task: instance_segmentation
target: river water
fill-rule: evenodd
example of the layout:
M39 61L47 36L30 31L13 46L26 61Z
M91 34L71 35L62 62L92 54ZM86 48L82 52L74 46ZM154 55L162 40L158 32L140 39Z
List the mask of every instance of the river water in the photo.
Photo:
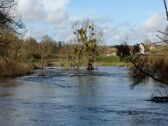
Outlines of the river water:
M123 67L99 67L98 70L90 72L84 70L76 71L67 71L60 68L46 68L45 71L46 76L38 76L38 70L33 75L15 78L16 79L4 79L0 81L0 126L168 126L168 104L164 104L154 103L147 100L153 92L159 88L158 84L157 84L152 81L148 81L142 86L137 86L134 90L130 90L129 86L132 82L128 74L128 69Z

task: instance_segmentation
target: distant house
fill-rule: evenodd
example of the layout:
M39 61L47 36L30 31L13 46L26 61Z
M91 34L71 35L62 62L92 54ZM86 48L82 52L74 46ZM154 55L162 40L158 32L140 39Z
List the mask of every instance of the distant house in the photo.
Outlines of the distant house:
M141 43L138 45L139 49L139 53L141 54L145 54L145 48L143 43Z
M154 50L156 48L155 44L147 44L141 43L137 45L138 49L137 54L147 54Z
M111 47L113 48L107 48L105 51L105 56L109 57L112 56L117 56L117 48Z

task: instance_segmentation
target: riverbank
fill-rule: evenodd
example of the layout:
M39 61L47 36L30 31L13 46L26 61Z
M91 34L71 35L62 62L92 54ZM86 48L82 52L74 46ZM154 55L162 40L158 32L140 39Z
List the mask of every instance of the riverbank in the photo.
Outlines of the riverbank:
M98 58L97 56L96 64L95 62L96 66L127 66L127 63L121 60L120 57L116 56L99 56Z
M163 52L158 49L154 50L154 52L158 52L154 54L152 53L148 54L150 55L143 55L139 56L136 60L132 61L132 62L137 65L132 66L131 71L132 75L136 77L137 76L141 76L145 79L146 76L149 76L154 79L161 82L162 83L163 83L167 84L168 82L168 77L167 79L168 71L168 57L167 52ZM162 50L167 50L167 46L165 49L163 48Z
M124 62L119 62L115 63L111 62L113 63L100 62L96 62L95 65L98 66L126 66L128 65Z
M0 59L0 77L13 77L22 76L30 74L32 74L34 69L42 69L41 66L41 61L37 59L32 61L32 63L22 63L14 60L8 59ZM100 56L102 57L98 57L95 63L95 66L127 66L127 63L121 61L119 57L115 56L106 57ZM47 59L45 63L44 67L50 67L48 66L57 67L63 67L64 64L60 61L57 59Z
M98 58L97 56L96 62L94 64L97 66L126 66L129 64L123 61L121 61L120 57L116 56L108 56L110 57L103 56L99 56ZM45 63L45 67L49 66L58 67L67 67L68 65L67 60L65 59L61 60L57 59L47 59ZM40 60L37 60L37 59L33 61L33 64L38 67L40 67Z
M33 65L24 63L21 63L14 60L9 59L5 59L4 61L4 59L0 59L0 77L11 77L22 76L26 75L31 74L33 73L33 69L34 69Z

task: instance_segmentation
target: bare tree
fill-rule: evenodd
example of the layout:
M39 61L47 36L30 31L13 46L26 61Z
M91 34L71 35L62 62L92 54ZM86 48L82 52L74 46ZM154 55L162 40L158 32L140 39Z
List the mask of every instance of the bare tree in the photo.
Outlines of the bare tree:
M23 52L22 50L23 54L22 54L25 59L28 59L30 64L32 64L32 62L36 57L37 53L38 55L39 49L38 43L35 38L30 37L28 38L24 41L23 48Z
M87 70L92 70L94 69L93 64L95 61L98 54L98 50L99 48L98 46L100 42L101 44L102 38L102 34L100 29L96 26L94 22L88 19L86 20L76 22L73 26L73 30L75 37L76 41L75 48L78 59L77 64L76 62L77 68L79 68L82 56L86 56L85 57L87 61Z
M0 52L1 54L5 52L3 51L10 46L9 45L12 43L12 39L8 39L12 36L9 36L14 33L15 34L19 34L23 33L23 32L25 28L25 26L21 19L21 18L18 14L16 10L17 5L15 0L0 0ZM5 39L4 37L5 35Z
M16 5L17 5L15 0L0 0L0 33L7 32L5 31L9 32L20 33L19 30L19 29L23 29L24 27L24 25L21 19L16 10Z
M2 41L2 44L6 46L1 46L4 48L1 48L0 54L1 58L2 56L4 60L5 57L7 57L11 59L18 60L20 54L21 46L22 48L22 43L23 41L14 33L10 32L6 32L0 35L0 41Z
M41 68L43 68L45 64L47 57L51 55L52 53L52 48L53 46L52 45L53 39L46 35L44 36L43 37L41 44L40 42L40 47L41 61Z

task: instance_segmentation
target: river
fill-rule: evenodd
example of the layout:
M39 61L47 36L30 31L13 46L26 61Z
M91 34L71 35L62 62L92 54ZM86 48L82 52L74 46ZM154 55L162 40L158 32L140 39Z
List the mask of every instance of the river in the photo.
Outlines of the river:
M130 85L132 82L130 78L128 73L128 69L124 67L99 67L98 70L90 72L84 70L76 71L70 71L64 70L60 68L46 68L45 71L46 76L38 76L38 70L33 75L21 77L10 79L1 79L0 84L0 126L167 126L168 122L168 104L164 104L154 103L147 100L155 90L161 87L151 80L144 82L144 86L137 86L134 90L130 90Z

